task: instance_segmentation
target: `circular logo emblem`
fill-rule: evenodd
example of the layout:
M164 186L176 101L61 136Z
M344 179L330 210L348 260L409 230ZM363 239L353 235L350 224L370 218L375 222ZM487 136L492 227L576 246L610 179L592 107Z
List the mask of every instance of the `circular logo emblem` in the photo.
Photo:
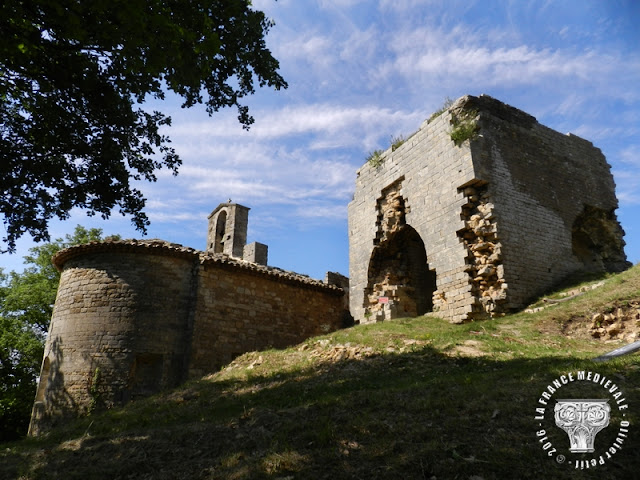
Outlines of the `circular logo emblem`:
M535 408L536 438L543 452L560 464L567 464L572 468L581 470L595 468L604 464L622 449L627 438L630 424L627 418L628 405L623 392L614 381L598 373L587 371L568 372L555 379L542 391Z

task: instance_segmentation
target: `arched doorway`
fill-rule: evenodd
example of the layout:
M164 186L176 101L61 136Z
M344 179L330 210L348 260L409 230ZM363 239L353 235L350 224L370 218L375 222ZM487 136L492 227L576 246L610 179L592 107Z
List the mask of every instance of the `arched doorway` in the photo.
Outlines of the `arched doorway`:
M365 315L372 316L378 321L401 317L415 317L433 310L433 294L436 289L436 272L429 269L424 243L415 229L408 225L404 225L396 231L388 235L384 241L374 248L370 261L368 271L368 280L364 299Z

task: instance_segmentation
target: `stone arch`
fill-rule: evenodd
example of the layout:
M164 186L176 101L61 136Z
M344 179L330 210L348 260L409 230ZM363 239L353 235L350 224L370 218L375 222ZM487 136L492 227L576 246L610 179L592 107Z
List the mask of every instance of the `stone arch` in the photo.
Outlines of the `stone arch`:
M377 321L401 317L413 317L422 315L433 310L433 294L436 289L436 272L429 269L426 251L424 243L417 231L409 225L404 224L400 229L391 233L374 248L369 264L367 287L365 291L364 305L367 316L374 316Z
M223 253L224 249L224 236L226 231L227 215L226 210L222 210L218 215L216 222L214 246L213 247L214 253Z

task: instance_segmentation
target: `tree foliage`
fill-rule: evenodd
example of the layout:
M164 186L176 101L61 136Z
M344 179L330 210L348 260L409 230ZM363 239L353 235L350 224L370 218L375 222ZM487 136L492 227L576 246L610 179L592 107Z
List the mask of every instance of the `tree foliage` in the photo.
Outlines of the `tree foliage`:
M43 345L51 316L59 282L60 274L51 263L51 258L57 251L70 246L102 239L102 231L98 229L87 229L78 225L72 234L30 249L30 255L24 257L27 268L21 273L11 272L8 276L0 272L0 441L11 440L26 434L36 389L36 379L39 374L43 353Z
M255 92L255 85L282 88L288 86L278 72L279 64L266 47L264 38L272 24L262 12L251 9L250 0L3 0L0 4L0 187L0 208L8 234L4 239L9 251L15 251L15 240L27 232L37 241L48 240L48 221L55 216L65 220L74 206L85 209L89 215L99 214L106 219L115 207L124 215L131 215L133 224L144 233L149 222L143 211L145 200L140 191L132 185L132 180L156 181L155 170L167 168L176 174L181 161L160 128L171 123L171 119L158 111L146 112L140 105L148 98L163 99L167 90L181 96L185 108L204 102L209 115L226 106L237 106L239 123L248 128L254 121L241 99Z

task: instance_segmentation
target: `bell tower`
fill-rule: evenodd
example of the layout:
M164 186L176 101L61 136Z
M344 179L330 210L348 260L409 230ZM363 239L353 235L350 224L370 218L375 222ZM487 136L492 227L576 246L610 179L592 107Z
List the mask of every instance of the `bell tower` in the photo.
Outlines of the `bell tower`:
M248 218L249 208L229 201L221 204L208 216L209 222L207 240L207 246L206 250L212 253L222 253L237 258L243 258L243 252L247 237Z
M206 251L211 253L224 254L235 258L262 265L267 265L268 253L267 245L257 242L246 245L247 238L248 218L249 208L229 201L221 204L208 216L208 230Z

